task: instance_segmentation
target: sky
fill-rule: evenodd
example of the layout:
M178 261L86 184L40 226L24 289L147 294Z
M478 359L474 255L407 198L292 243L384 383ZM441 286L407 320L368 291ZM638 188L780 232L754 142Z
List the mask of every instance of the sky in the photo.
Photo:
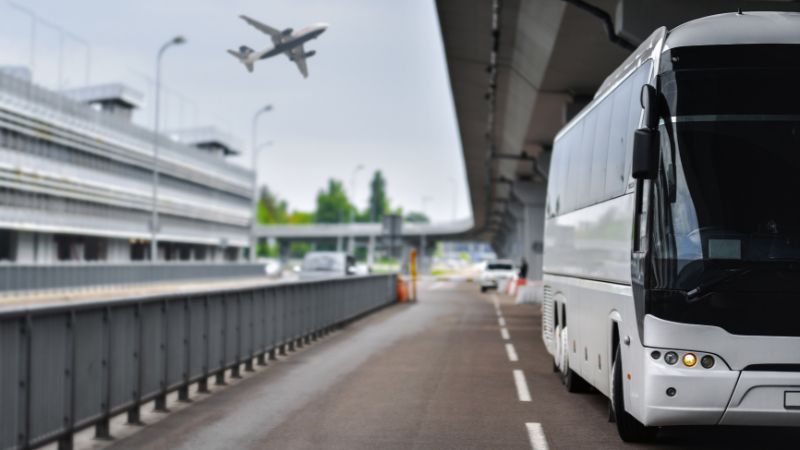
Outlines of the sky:
M340 179L361 210L367 206L369 178L376 169L385 173L391 206L427 213L435 222L471 217L463 159L434 0L42 0L16 0L40 17L31 46L31 20L5 0L0 0L0 65L33 65L34 82L53 89L81 87L89 76L89 83L124 82L145 94L146 105L133 120L152 129L154 60L158 47L179 33L187 38L186 45L169 49L163 62L162 130L212 124L238 137L245 153L233 162L250 167L251 125L254 112L270 103L274 109L259 120L259 181L288 201L291 209L314 210L316 193L332 178ZM245 45L258 50L271 46L270 39L238 18L243 13L276 28L300 28L320 21L331 25L322 36L305 47L318 52L308 60L310 77L304 80L295 66L282 56L258 62L252 75L225 50ZM61 34L51 23L68 32Z

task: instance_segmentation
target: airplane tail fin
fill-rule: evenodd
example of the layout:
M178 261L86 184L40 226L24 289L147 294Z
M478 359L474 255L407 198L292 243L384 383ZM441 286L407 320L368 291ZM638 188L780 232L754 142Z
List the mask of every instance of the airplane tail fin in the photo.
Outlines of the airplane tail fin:
M249 72L253 72L254 68L253 62L250 62L247 58L249 54L253 52L253 50L245 46L241 46L239 51L231 50L227 50L227 52L236 58L240 62L245 65L245 66Z

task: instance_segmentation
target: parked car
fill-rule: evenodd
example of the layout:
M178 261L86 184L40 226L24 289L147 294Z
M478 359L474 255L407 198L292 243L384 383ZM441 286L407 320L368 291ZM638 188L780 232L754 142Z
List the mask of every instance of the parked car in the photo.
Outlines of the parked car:
M516 274L516 270L512 261L506 260L495 260L493 261L489 261L481 273L478 280L480 286L481 292L485 292L489 289L496 289L498 286L500 281L505 281L513 279Z
M301 279L315 279L346 276L355 274L355 258L345 252L325 251L314 251L306 254L301 265L299 275Z

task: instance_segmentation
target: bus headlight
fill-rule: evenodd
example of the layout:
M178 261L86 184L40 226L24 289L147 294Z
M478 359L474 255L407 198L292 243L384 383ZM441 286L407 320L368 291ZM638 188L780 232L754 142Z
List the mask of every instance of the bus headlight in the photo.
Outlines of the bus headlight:
M667 352L664 356L664 360L667 364L672 365L676 364L678 360L678 356L676 352L670 351L671 352Z
M709 369L713 367L715 363L715 359L710 355L706 355L702 357L700 362L702 367L706 368L704 369Z
M683 357L683 364L688 367L692 367L696 365L697 362L697 358L695 354L691 353L685 353Z

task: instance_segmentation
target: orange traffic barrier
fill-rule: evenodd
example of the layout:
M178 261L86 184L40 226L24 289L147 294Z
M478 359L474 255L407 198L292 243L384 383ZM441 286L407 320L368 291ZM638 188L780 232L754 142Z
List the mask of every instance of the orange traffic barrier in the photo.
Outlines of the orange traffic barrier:
M397 294L397 298L398 302L404 302L408 300L408 295L405 281L403 280L401 275L398 274L396 284Z

